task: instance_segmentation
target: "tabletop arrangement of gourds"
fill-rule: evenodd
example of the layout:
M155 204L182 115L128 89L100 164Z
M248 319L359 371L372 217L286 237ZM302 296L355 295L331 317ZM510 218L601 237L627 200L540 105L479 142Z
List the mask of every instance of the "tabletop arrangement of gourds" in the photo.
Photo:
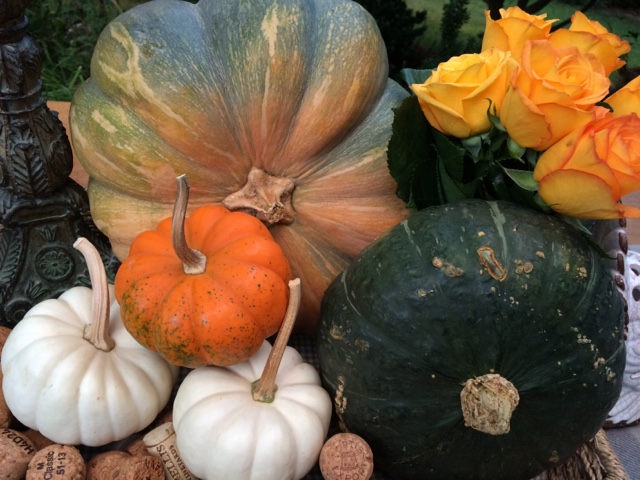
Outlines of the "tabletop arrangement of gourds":
M71 137L77 159L88 173L91 214L122 263L112 286L87 240L77 242L92 270L92 288L78 287L34 307L9 335L2 351L3 394L13 416L24 425L63 445L102 446L142 431L166 408L182 367L189 369L173 400L172 421L181 458L194 477L205 479L301 479L316 465L333 416L343 430L360 435L371 445L376 466L397 479L528 479L562 462L599 430L619 394L625 359L622 299L594 249L569 224L510 203L468 200L412 213L398 196L385 159L394 110L409 93L388 77L386 51L375 22L359 5L349 0L201 0L196 4L175 0L152 0L117 17L102 33L93 53L90 78L78 90L71 105ZM317 336L320 373L286 343L290 330ZM265 340L279 333L273 347Z

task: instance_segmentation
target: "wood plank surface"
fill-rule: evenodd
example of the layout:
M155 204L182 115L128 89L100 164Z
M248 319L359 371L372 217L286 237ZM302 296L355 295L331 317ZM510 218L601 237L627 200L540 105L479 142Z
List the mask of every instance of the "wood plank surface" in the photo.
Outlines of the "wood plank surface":
M630 245L636 245L640 247L640 219L627 219L627 235ZM627 196L623 199L623 203L640 208L640 191L637 191Z
M50 101L48 104L51 110L58 112L59 117L69 134L69 112L70 102L64 102ZM630 245L640 245L640 219L628 219L627 224L627 233ZM86 186L88 178L87 174L77 162L74 162L74 166L71 177L83 186ZM640 190L622 199L624 203L640 208Z
M50 109L51 110L58 113L58 117L61 121L66 130L68 136L70 136L69 121L69 116L70 102L48 101L47 104ZM70 177L81 185L86 187L88 179L88 175L77 161L74 161L74 165Z

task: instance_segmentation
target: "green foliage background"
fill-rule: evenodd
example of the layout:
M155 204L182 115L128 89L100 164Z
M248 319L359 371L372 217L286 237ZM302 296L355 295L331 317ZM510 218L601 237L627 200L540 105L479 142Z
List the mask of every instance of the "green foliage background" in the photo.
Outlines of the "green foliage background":
M485 22L483 11L487 8L484 0L356 0L376 18L388 51L391 77L397 79L402 68L430 68L451 57L462 53L478 51ZM130 8L147 0L33 0L27 10L31 31L41 42L44 53L42 77L44 94L47 99L69 101L78 85L90 76L89 65L94 46L101 31L115 16ZM637 20L640 9L635 0L598 0L588 12L588 17L601 21L605 27L632 43L632 52L626 59L631 67L640 67L640 50ZM544 10L550 18L565 19L589 0L553 0ZM518 0L504 0L504 6L515 5Z
M107 23L123 10L119 3L100 0L85 0L81 2L65 0L41 0L31 2L26 13L29 20L29 28L31 33L36 36L42 45L44 57L42 75L43 91L46 98L56 100L70 100L75 88L89 76L89 65L94 46L99 34Z

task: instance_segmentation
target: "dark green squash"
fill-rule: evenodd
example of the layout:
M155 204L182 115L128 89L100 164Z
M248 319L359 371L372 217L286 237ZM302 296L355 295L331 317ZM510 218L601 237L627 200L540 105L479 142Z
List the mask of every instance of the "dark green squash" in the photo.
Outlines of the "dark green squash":
M559 219L509 203L471 200L421 210L367 247L345 272L333 281L323 297L318 345L321 373L326 387L334 397L339 420L347 430L362 436L372 447L376 465L394 477L406 479L477 479L506 480L529 479L563 461L597 433L620 393L625 358L623 301L600 257L578 231ZM478 429L466 426L461 405L461 391L470 378L486 381L480 387L494 401L500 401L503 408L493 423L488 416ZM518 395L519 400L509 421L503 414ZM470 402L470 411L477 411L477 404Z

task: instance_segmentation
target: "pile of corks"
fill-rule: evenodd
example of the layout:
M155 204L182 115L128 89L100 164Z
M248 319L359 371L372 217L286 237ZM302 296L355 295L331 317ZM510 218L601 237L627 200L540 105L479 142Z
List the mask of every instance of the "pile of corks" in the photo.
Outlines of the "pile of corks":
M2 372L0 364L0 479L7 480L197 480L184 465L175 446L175 434L172 424L171 402L148 428L125 440L97 449L92 449L83 446L63 445L48 439L38 432L23 425L14 418L6 404L2 390ZM324 446L320 455L319 463L323 478L327 480L338 480L346 477L341 468L342 456L346 450L351 456L352 461L357 461L359 479L368 480L373 472L373 463L371 450L364 440L353 434L340 433L331 437ZM11 330L0 325L0 353L7 337Z
M175 478L173 465L167 463L167 458L163 458L157 450L153 448L141 433L118 445L118 449L102 451L97 453L88 451L85 447L59 444L46 438L37 431L27 428L15 419L8 408L0 388L0 479L13 480L141 480L162 480ZM167 410L161 413L156 420L148 429L148 433L158 430L171 432L171 411ZM0 325L0 352L11 330ZM0 386L2 385L2 372L0 367Z

